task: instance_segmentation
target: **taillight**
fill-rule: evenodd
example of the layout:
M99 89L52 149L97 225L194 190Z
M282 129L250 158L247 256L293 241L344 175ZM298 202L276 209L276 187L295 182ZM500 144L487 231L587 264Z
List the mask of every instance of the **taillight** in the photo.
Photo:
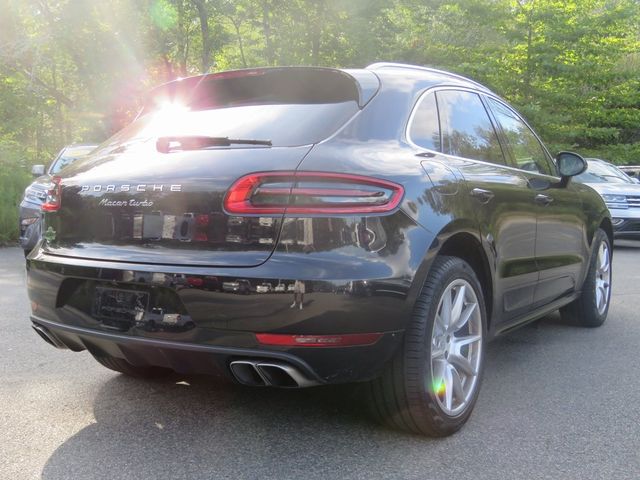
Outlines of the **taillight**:
M61 206L61 178L56 176L52 178L52 188L47 191L47 196L44 202L41 206L41 210L47 212L54 212L59 210Z
M224 201L224 207L227 213L238 215L279 215L284 213L293 214L364 214L385 213L393 210L399 205L405 190L401 185L385 180L358 175L321 172L263 172L246 175L237 180L228 191Z

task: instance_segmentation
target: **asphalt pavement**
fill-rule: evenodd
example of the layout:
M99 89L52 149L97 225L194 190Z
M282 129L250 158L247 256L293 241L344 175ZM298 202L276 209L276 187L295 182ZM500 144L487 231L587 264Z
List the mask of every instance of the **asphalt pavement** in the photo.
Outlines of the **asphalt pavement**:
M640 479L640 313L640 243L619 242L614 254L613 299L607 322L599 329L583 329L563 324L556 314L500 338L489 345L484 382L476 408L468 424L452 437L434 440L386 429L370 421L352 389L341 387L292 391L248 388L213 381L205 377L175 377L157 381L133 380L100 367L89 354L56 350L37 337L30 327L23 254L18 248L0 249L0 479L289 479L528 479Z

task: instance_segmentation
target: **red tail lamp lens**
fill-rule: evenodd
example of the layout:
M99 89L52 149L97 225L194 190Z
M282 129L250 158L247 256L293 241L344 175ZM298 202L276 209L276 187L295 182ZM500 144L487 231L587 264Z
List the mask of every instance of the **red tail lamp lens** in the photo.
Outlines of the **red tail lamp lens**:
M405 190L401 185L385 180L357 175L321 172L266 172L247 175L237 180L228 191L224 201L225 211L235 215L257 215L306 214L360 214L383 213L391 211L397 207L402 199Z
M44 203L41 206L41 210L45 212L54 212L59 210L61 206L61 184L60 186L61 178L56 176L52 178L52 188L47 191L47 196Z
M370 345L375 343L382 337L382 333L345 334L343 335L299 335L279 334L257 333L256 337L259 343L263 345L303 347L336 347L355 346Z

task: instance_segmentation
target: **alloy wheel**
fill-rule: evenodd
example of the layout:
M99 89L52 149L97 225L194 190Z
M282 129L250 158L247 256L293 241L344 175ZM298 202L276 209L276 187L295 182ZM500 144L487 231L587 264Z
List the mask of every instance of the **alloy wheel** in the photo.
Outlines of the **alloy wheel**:
M610 297L611 281L610 254L608 245L603 241L600 245L597 256L596 265L595 293L596 299L596 307L600 316L606 311Z
M456 416L464 411L471 400L476 389L483 351L482 334L483 336L482 320L477 296L473 288L466 280L456 279L447 286L440 298L431 336L431 373L432 385L428 386L433 392L441 409L449 416Z

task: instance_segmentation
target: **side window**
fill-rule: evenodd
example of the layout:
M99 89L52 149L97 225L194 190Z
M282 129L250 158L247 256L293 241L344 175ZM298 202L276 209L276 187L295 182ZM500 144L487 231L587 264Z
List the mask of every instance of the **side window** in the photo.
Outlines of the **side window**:
M442 132L442 149L443 153L500 164L505 164L503 153L496 133L485 108L479 96L474 93L462 91L444 90L436 93Z
M517 167L523 170L552 175L552 169L542 146L529 127L509 108L501 103L489 98L488 100L490 107L494 114L503 131L514 158Z
M438 113L435 95L434 93L429 93L421 99L415 112L409 133L411 140L418 146L431 150L440 151L440 128L438 118Z

